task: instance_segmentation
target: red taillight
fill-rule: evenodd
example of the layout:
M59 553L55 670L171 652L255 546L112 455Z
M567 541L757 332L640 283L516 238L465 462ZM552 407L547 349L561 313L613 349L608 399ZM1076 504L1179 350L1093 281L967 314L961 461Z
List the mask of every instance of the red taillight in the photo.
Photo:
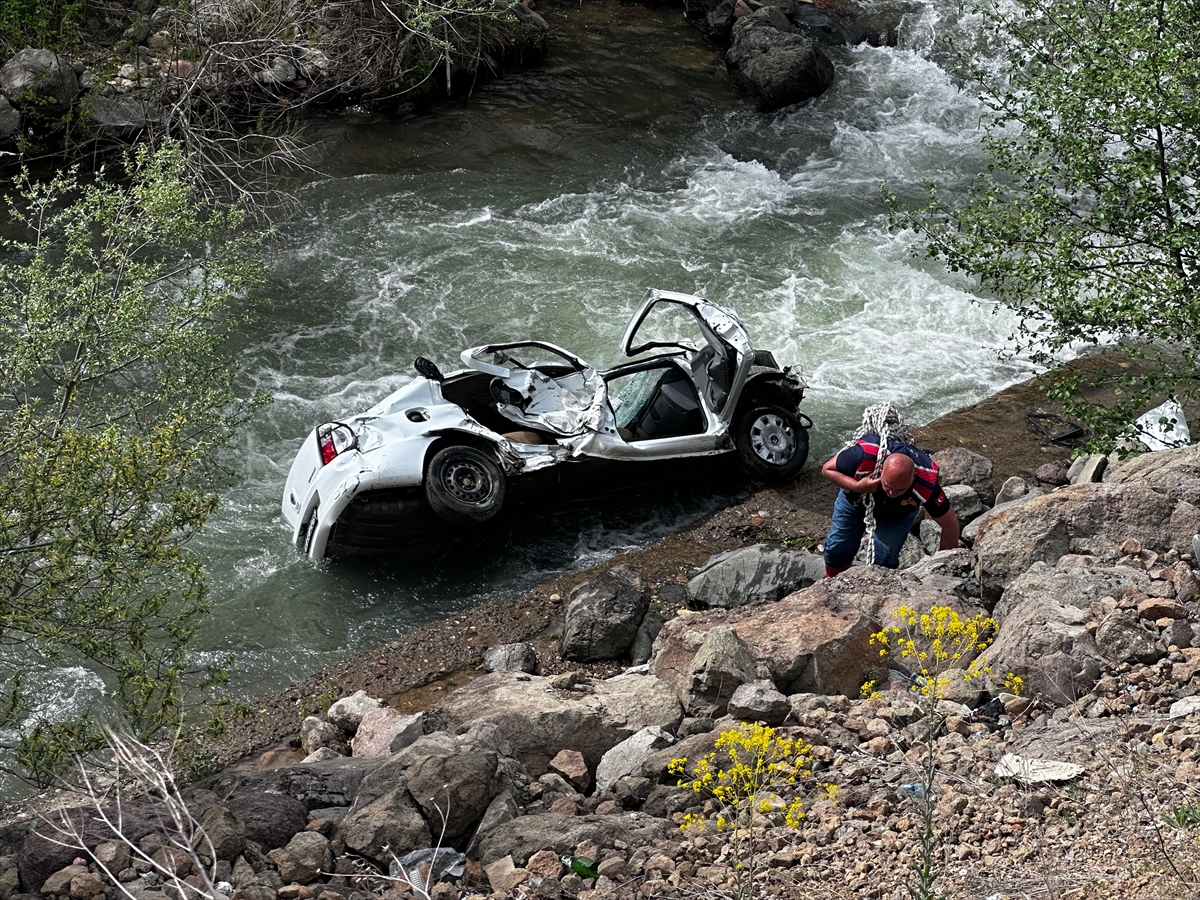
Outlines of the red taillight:
M340 423L327 423L317 428L317 442L323 465L330 463L343 451L355 448L357 443L355 434L347 425Z

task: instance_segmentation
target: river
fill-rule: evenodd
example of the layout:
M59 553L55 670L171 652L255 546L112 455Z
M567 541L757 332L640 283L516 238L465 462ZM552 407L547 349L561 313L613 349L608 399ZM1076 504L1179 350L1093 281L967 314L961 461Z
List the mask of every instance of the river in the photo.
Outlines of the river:
M195 545L207 562L215 611L197 642L204 660L234 653L231 690L247 698L280 688L352 651L378 645L419 624L481 602L515 593L566 569L588 565L690 523L729 499L729 492L689 490L654 505L632 503L619 510L562 514L487 547L451 547L418 560L313 565L293 552L278 509L284 474L311 426L365 408L412 377L412 359L423 354L453 370L459 348L494 341L539 337L570 348L598 366L613 364L627 315L648 286L698 293L740 310L755 343L802 370L812 385L803 410L814 420L812 466L837 446L870 402L894 399L916 424L980 399L1031 374L1030 364L1000 355L1015 322L975 295L967 282L913 256L914 236L889 230L880 184L916 201L928 177L953 194L982 166L977 105L940 66L945 35L962 27L952 2L906 18L897 48L854 47L836 50L837 83L819 100L762 116L732 89L718 54L671 8L550 0L538 8L560 30L548 65L479 87L470 99L400 123L351 114L318 128L323 176L296 188L297 207L273 240L268 305L244 344L244 392L267 391L275 400L242 434L226 461L232 472L223 507ZM93 678L73 669L67 687L82 701L98 689Z

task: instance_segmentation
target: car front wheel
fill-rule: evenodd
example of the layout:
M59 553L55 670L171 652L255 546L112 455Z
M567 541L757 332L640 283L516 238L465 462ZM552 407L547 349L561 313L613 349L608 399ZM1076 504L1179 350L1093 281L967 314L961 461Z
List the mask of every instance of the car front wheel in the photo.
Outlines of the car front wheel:
M765 406L751 409L741 418L736 436L736 442L742 466L752 475L765 480L778 481L792 477L803 467L808 455L808 433L795 414L781 407Z
M503 504L506 488L505 477L495 458L475 447L464 445L454 445L440 450L432 457L425 478L425 495L431 509L438 517L451 524L460 525L474 525L488 521L498 514Z

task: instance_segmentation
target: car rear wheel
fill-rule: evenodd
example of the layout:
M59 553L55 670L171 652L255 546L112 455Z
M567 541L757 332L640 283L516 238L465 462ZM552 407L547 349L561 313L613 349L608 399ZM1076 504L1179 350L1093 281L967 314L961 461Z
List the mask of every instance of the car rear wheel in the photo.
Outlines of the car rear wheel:
M741 418L736 436L736 443L742 464L749 473L764 480L778 481L792 477L802 468L808 457L808 433L797 415L781 407L773 406L762 406L750 410Z
M505 476L495 458L480 449L466 445L453 445L440 450L432 457L425 478L425 495L431 509L438 517L451 524L472 525L486 522L498 514L503 504L506 488Z

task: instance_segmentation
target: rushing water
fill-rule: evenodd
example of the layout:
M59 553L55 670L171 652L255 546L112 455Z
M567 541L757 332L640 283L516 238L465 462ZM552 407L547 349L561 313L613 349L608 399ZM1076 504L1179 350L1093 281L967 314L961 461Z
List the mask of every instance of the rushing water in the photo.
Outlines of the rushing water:
M647 286L699 293L739 309L756 344L801 367L812 385L804 408L814 421L813 459L835 448L868 403L891 398L917 423L975 401L1029 374L1028 364L997 356L1014 324L971 293L969 284L911 256L913 236L889 230L878 187L883 183L914 201L929 177L953 193L981 167L977 106L938 64L938 42L959 22L935 6L904 21L899 48L854 47L836 51L837 82L816 102L764 117L732 90L718 56L675 10L551 0L540 9L562 31L548 66L479 88L469 102L400 124L347 118L322 129L323 177L297 189L298 213L278 229L269 306L245 345L245 391L266 390L275 401L245 432L229 461L235 475L224 505L198 544L208 563L215 611L200 643L205 656L235 652L234 689L245 697L277 689L351 651L377 645L416 625L642 544L709 512L729 495L692 490L654 505L552 515L541 528L482 546L451 547L419 562L314 565L296 556L278 511L283 478L300 442L314 424L364 408L412 377L412 359L425 354L451 370L463 346L535 336L560 344L598 365L614 364L626 317ZM81 697L97 689L84 673L71 671L69 689Z

